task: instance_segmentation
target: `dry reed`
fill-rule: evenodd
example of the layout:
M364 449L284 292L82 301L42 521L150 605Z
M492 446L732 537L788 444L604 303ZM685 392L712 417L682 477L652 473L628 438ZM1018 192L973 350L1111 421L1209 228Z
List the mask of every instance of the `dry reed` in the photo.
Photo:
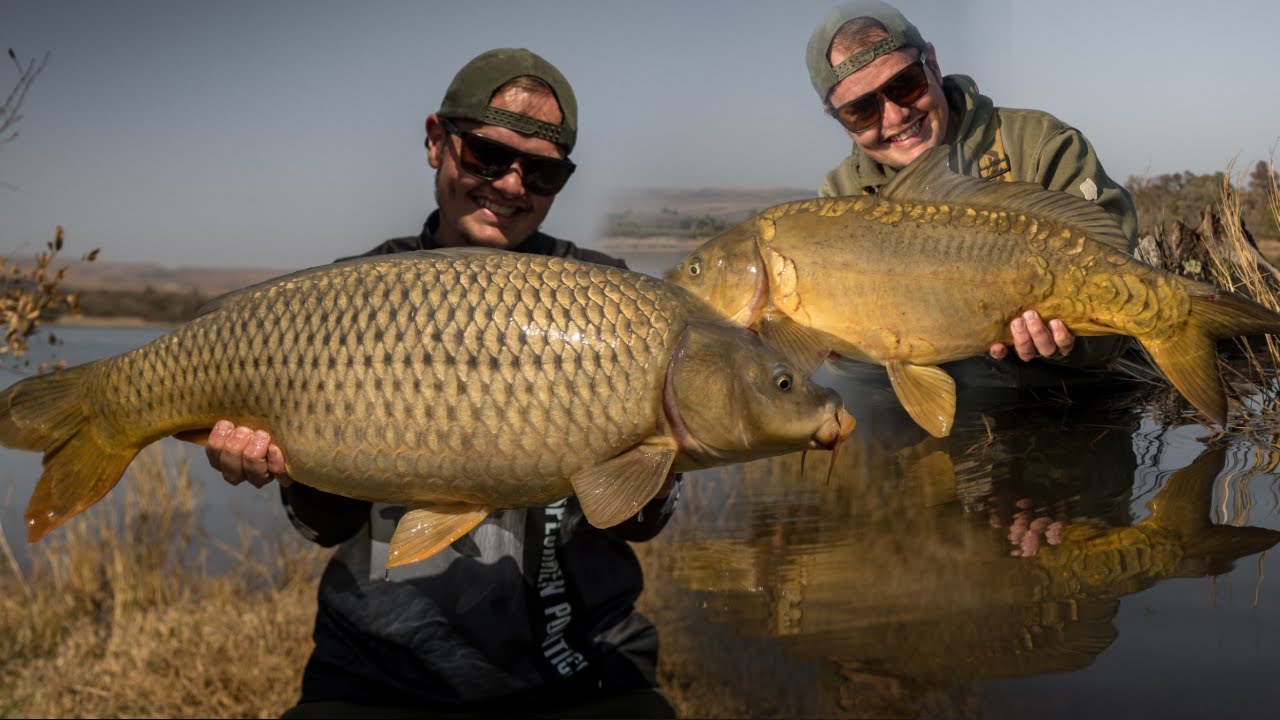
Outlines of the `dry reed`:
M232 549L230 571L213 572L199 519L200 495L181 454L163 452L161 443L142 452L119 487L95 506L31 548L26 569L0 569L0 580L9 590L0 594L0 712L6 716L90 717L277 716L296 701L302 667L310 650L316 586L326 553L284 529L265 537L243 526L240 548Z
M1228 164L1224 177L1218 212L1220 221L1213 225L1217 241L1206 243L1210 263L1207 272L1209 282L1245 295L1274 310L1280 311L1280 271L1262 254L1244 226L1240 192L1233 185L1233 164ZM1229 360L1220 363L1232 394L1240 405L1231 429L1265 440L1265 444L1273 446L1280 429L1280 389L1276 382L1275 369L1280 363L1280 338L1268 335L1253 339L1236 339L1235 346L1243 364ZM1280 217L1280 190L1275 182L1274 151L1269 163L1268 205L1273 216Z

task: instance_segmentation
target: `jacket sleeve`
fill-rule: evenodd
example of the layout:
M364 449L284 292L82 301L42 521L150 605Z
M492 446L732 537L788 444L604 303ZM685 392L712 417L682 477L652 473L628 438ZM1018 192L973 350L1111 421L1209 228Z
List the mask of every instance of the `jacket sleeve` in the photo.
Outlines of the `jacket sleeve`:
M371 503L325 492L294 481L291 485L281 487L281 498L288 518L298 532L310 541L325 547L331 547L345 541L355 535L368 521Z

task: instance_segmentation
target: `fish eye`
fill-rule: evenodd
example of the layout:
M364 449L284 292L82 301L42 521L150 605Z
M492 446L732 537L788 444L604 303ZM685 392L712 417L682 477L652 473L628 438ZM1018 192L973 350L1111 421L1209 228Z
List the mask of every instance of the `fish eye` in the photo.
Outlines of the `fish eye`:
M688 274L695 277L701 274L702 268L702 260L700 257L696 257L692 259L691 258L688 269Z
M777 387L784 392L789 392L792 388L794 384L794 379L791 373L786 370L781 370L775 373L774 381Z

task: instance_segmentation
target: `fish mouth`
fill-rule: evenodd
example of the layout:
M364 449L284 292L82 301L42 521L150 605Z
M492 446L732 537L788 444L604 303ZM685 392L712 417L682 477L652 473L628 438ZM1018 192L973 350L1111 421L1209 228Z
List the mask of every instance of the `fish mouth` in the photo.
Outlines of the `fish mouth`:
M810 446L815 449L822 449L833 450L852 433L856 425L856 420L840 405L831 417L827 418L811 438Z

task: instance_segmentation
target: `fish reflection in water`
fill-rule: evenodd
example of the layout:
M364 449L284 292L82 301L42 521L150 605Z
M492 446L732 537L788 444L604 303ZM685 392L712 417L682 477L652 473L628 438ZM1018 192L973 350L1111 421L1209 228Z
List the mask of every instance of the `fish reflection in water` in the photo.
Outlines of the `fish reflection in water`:
M1115 640L1119 599L1168 578L1218 576L1240 558L1266 550L1280 541L1280 531L1218 524L1211 521L1214 486L1224 467L1225 447L1213 447L1167 478L1139 521L1130 510L1137 463L1133 446L1141 418L1136 409L1101 402L1031 408L987 408L965 415L950 439L911 434L905 412L900 426L880 408L858 408L842 390L860 428L838 455L829 478L826 458L789 456L707 472L684 487L689 497L651 571L651 593L693 591L703 608L663 629L664 656L705 657L698 670L736 688L744 711L772 701L777 715L893 714L919 712L921 702L973 705L973 685L967 700L954 697L967 681L1073 671L1089 665ZM1009 528L1020 508L1052 516L1056 531L1027 557L1018 557L1024 545L1011 542ZM753 644L774 641L784 654L802 663L750 669ZM709 616L729 630L717 634L698 625ZM796 691L797 674L812 692ZM735 662L750 680L733 677Z

